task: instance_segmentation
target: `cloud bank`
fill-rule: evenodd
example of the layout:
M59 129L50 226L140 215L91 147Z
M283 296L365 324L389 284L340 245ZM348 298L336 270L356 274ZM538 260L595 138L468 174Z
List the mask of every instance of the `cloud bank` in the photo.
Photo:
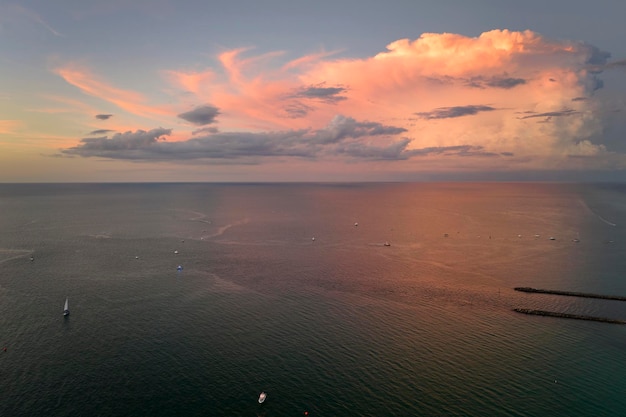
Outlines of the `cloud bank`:
M375 122L360 122L350 118L337 116L325 128L317 130L306 129L258 133L246 132L216 132L184 141L166 142L165 137L171 135L172 129L159 128L148 131L141 130L116 134L109 138L107 136L82 139L80 144L68 149L62 150L62 154L75 156L141 160L219 160L223 159L240 160L246 164L266 158L294 157L312 159L327 157L345 156L358 159L406 159L415 153L407 150L409 139L397 139L393 137L406 131L403 128L383 125ZM360 142L366 137L371 143Z
M178 131L172 141L161 140L173 132L166 129L137 130L109 137L85 138L76 146L62 150L62 154L140 160L227 160L249 164L292 158L401 162L404 170L439 169L525 169L610 169L626 166L615 140L606 136L606 132L624 132L626 128L601 93L604 87L603 70L624 68L623 60L609 62L610 54L584 42L548 39L532 31L493 30L474 37L448 33L426 33L413 40L401 39L388 44L386 50L367 58L334 58L331 53L316 54L273 65L283 55L277 52L255 55L251 49L234 49L215 56L217 64L204 71L172 70L163 73L174 96L186 98L178 104L193 110L183 112L174 110L175 105L151 105L146 93L121 90L73 66L57 69L57 73L89 95L101 97L126 112L176 123L179 118L199 129ZM212 104L189 106L188 102ZM623 127L609 128L616 123Z

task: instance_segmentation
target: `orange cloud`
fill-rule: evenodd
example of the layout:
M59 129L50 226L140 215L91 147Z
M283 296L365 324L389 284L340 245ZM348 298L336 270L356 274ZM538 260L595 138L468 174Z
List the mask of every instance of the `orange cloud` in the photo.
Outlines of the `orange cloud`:
M56 73L85 93L108 101L129 113L161 121L163 116L182 124L175 115L187 114L201 106L216 108L214 131L201 139L202 146L211 155L227 145L237 144L237 155L261 149L280 149L274 154L286 159L294 155L329 156L330 152L306 153L320 145L314 140L306 143L307 152L287 146L304 131L341 130L346 124L332 124L337 120L351 120L355 125L391 127L395 135L357 135L333 148L333 158L385 156L403 170L422 169L486 169L575 167L579 164L601 164L607 159L615 160L603 142L603 116L593 92L602 86L597 72L606 62L609 55L585 43L551 40L531 31L494 30L474 37L446 33L440 34L427 33L414 40L402 39L390 43L385 51L364 59L332 58L333 53L317 53L278 63L286 55L281 51L252 55L252 49L241 48L223 52L216 57L218 67L200 71L167 71L164 76L172 83L168 91L178 105L156 107L141 93L117 88L96 78L88 71L72 66L60 68ZM175 129L168 141L189 142L168 148L174 159L178 151L192 152L201 141L189 139L184 130ZM117 125L129 132L150 130L155 126L137 126L136 122L128 120ZM215 141L223 141L214 150Z
M515 32L504 30L494 30L474 37L446 33L440 34L427 33L412 41L405 39L389 43L386 51L365 59L328 59L323 54L301 57L272 70L261 64L281 54L277 53L248 58L241 57L250 50L240 49L225 52L218 57L225 74L224 79L215 78L210 91L204 98L221 111L232 128L236 125L252 129L319 127L325 125L336 114L356 117L360 120L374 120L405 127L413 149L436 146L478 145L491 152L518 155L522 159L561 158L577 155L603 154L607 149L590 139L600 135L600 125L594 115L591 101L572 101L576 97L590 97L597 83L596 76L587 69L594 59L602 59L602 52L584 43L551 40L531 31ZM426 120L415 115L438 108L468 105L489 105L497 111L439 120ZM516 113L525 111L538 113L574 109L576 116L545 121L520 119ZM343 100L323 100L313 94L297 94L321 85L327 88L320 93L341 91Z

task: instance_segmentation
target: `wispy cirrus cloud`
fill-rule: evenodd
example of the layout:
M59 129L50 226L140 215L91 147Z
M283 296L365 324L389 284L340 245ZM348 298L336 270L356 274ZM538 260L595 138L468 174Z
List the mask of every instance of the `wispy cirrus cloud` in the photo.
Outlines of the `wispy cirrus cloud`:
M0 23L10 23L15 24L15 22L19 23L23 23L24 18L37 24L46 29L47 32L57 37L63 37L65 36L56 30L37 13L31 9L17 3L7 3L0 6Z
M23 121L19 120L0 120L0 134L10 134L14 133L19 129L23 127L24 125Z
M172 115L172 110L164 106L155 106L150 104L150 100L142 94L135 91L125 90L114 86L100 79L87 69L71 63L54 69L54 71L68 83L78 88L84 93L111 103L131 114L154 119L159 117Z

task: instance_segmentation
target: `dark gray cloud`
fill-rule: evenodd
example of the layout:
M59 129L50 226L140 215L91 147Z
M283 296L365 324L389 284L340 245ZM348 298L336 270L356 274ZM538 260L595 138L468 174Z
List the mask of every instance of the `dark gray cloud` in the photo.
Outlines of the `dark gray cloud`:
M447 85L460 84L467 87L484 89L488 88L511 89L519 85L526 84L527 80L522 78L518 78L510 77L506 75L489 77L477 76L469 78L460 78L448 76L432 77L424 77L429 83L437 85Z
M296 157L313 159L331 155L342 155L362 159L407 159L413 152L406 149L411 140L396 137L406 129L368 121L360 122L348 117L336 116L326 128L317 130L306 129L259 133L243 132L208 132L203 136L193 138L183 141L171 142L163 141L163 136L171 135L171 130L162 128L145 131L128 132L107 137L87 138L81 140L79 145L61 151L65 156L102 157L116 159L145 160L176 160L180 161L205 159L212 160L238 160L241 164L269 157L279 158L286 157ZM360 139L367 138L366 142Z
M88 134L93 135L101 135L106 134L112 132L113 132L113 130L107 129L100 129L92 131Z
M527 112L524 113L531 113L525 116L519 117L519 119L540 118L546 118L576 115L581 112L570 109L565 109L565 110L550 112L541 113Z
M178 117L188 122L198 126L203 126L209 124L214 123L216 118L220 113L218 108L210 105L203 105L196 108L190 111L179 114Z
M592 76L587 79L587 88L592 91L596 91L604 87L604 81L597 76Z
M622 68L626 68L626 59L622 59L624 60L620 60L607 63L604 67L605 69Z
M302 118L308 115L308 113L315 109L312 107L297 101L287 104L284 109L287 114L287 118Z
M79 145L60 151L66 155L75 155L88 157L93 156L107 157L117 159L132 159L135 157L139 157L144 153L145 149L154 148L163 137L171 134L171 129L158 128L148 131L140 130L133 132L118 133L109 138L105 136L92 138L82 138Z
M588 50L586 64L594 66L604 66L607 62L611 55L609 52L603 51L597 47L592 45L587 45Z
M412 156L444 155L449 156L480 156L485 157L508 156L503 153L498 154L484 151L484 147L471 145L455 145L457 146L434 147L429 147L411 150L410 152Z
M304 87L297 90L292 94L287 97L289 98L304 99L310 99L329 104L333 104L347 99L347 97L340 95L348 91L344 86L329 87L325 87L325 83L321 83L321 84Z
M218 128L214 127L203 127L205 128L200 128L193 131L192 134L194 136L202 133L206 133L213 134L218 132L219 130Z
M386 126L376 122L359 122L352 118L340 116L336 116L326 128L317 131L316 136L316 142L325 144L332 143L337 143L347 138L357 138L366 136L397 135L406 132L406 129L400 127Z
M113 116L112 114L98 114L94 117L100 120L107 120Z
M384 146L375 146L365 145L358 143L350 143L344 146L338 147L338 152L346 154L352 157L374 160L405 160L414 157L420 157L437 155L438 156L480 157L490 157L511 156L514 154L486 152L482 146L465 145L436 147L430 147L415 149L406 149L411 142L408 138L404 139Z
M284 107L287 118L302 118L307 116L312 111L316 109L308 103L315 102L326 104L335 104L348 98L341 94L347 92L347 88L342 86L326 87L324 83L299 88L282 98L288 102Z
M576 98L572 98L572 101L576 102L577 101L585 101L588 99L585 97L574 97Z
M413 113L423 119L430 120L437 119L455 118L470 115L475 115L481 112L493 111L497 109L490 106L482 105L468 105L464 106L442 107L429 112L421 112Z
M407 149L407 147L411 141L405 137L404 139L384 145L378 145L364 144L357 142L351 142L339 145L336 149L336 154L344 154L354 158L374 160L405 160L414 155L413 151Z
M520 78L515 78L503 76L501 77L500 76L488 77L490 78L482 77L474 77L465 80L465 85L476 88L493 88L510 89L516 87L516 86L525 84L527 80Z

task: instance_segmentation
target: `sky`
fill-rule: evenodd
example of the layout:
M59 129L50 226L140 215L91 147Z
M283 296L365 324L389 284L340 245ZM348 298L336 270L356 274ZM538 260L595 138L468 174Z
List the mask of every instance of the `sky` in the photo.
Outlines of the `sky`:
M626 1L534 0L523 1L495 0L325 0L309 1L287 0L69 0L57 3L46 0L0 1L0 182L201 182L504 181L626 181Z

